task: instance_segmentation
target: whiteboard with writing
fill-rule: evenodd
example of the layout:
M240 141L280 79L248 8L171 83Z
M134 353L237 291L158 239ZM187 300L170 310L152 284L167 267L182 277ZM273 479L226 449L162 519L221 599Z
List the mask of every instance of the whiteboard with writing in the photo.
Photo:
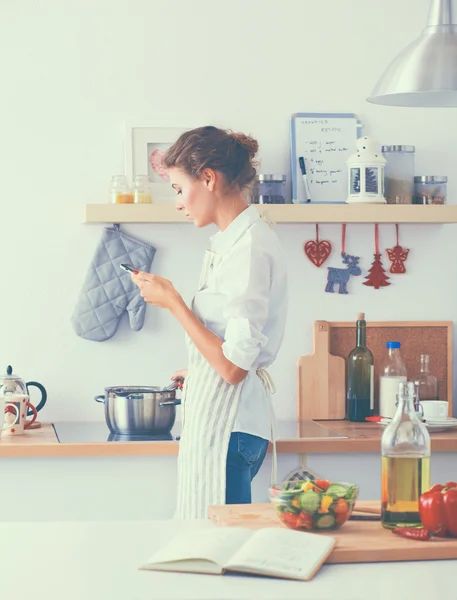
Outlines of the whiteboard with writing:
M344 203L348 195L347 167L346 161L356 150L356 140L361 134L361 124L353 113L298 113L291 116L291 155L292 199L294 203L306 203L306 193L299 161L300 156L304 159L311 199L312 203Z

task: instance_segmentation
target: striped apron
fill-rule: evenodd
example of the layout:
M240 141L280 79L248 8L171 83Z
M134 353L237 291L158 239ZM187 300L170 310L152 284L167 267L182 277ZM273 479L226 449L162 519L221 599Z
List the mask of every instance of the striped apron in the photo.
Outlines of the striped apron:
M228 384L206 360L186 333L186 339L189 355L188 373L184 383L181 408L182 412L182 431L179 444L177 504L174 519L206 519L208 506L225 504L226 492L226 464L228 448L238 409L244 381L235 385ZM200 292L205 286L211 269L215 268L222 256L206 250L198 287ZM276 452L271 397L270 393L269 407L271 418L273 453L272 481L276 481ZM274 387L268 373L263 369L258 369L257 374L268 391L274 392Z

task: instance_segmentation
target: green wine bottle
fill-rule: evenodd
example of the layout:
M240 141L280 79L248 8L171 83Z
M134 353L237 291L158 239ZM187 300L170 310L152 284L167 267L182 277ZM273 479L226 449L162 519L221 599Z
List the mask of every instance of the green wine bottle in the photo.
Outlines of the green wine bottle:
M347 417L349 421L362 422L372 414L373 406L373 389L374 361L372 352L366 347L366 323L364 313L359 313L356 325L356 347L350 352L347 363L347 392L346 399Z

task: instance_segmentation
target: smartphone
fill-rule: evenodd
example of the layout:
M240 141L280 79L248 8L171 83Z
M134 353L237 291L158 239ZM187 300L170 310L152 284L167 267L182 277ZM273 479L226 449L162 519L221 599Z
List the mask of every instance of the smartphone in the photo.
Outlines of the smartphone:
M122 269L128 272L136 274L138 273L138 271L134 266L130 264L123 263L119 265Z

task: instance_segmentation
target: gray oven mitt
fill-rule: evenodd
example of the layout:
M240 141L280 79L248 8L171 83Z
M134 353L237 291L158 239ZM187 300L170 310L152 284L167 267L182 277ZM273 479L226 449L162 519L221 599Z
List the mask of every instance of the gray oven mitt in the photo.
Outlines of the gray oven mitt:
M120 232L119 225L105 228L88 271L71 320L74 329L78 336L91 341L105 341L109 339L116 333L123 311L128 310L130 326L133 330L138 331L142 329L144 323L146 304L140 294L140 290L131 280L131 275L120 268L120 263L130 263L139 270L149 273L156 250L154 247L134 239Z

